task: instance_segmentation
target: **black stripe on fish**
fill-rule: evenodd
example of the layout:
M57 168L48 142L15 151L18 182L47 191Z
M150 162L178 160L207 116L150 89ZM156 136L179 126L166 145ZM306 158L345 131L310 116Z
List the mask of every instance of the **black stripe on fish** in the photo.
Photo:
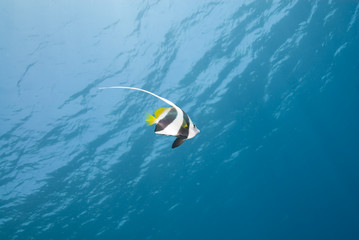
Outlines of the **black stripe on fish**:
M177 136L180 136L184 138L187 138L189 133L189 124L190 124L188 115L184 112L182 110L183 114L183 122L177 134Z
M166 116L157 123L155 130L155 132L162 131L164 129L171 123L175 120L177 116L177 112L175 108L172 108L166 115Z

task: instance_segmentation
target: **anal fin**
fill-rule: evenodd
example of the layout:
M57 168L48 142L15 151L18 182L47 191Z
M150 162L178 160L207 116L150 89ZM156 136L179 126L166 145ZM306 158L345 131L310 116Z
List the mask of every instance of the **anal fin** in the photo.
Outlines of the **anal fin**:
M175 141L173 142L172 147L173 148L175 148L181 145L186 139L186 138L181 137L177 137Z

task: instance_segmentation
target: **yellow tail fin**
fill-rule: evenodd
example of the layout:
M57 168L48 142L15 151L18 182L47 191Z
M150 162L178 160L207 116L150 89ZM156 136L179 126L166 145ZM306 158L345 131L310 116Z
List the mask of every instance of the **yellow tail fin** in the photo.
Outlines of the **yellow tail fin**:
M146 115L146 119L145 120L147 123L147 125L153 125L155 122L156 118L150 114L147 113Z

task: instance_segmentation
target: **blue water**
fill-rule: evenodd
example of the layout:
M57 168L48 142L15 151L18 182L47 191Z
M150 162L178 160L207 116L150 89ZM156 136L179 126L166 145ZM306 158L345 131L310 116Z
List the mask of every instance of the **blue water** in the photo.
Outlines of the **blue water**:
M222 1L4 1L0 4L0 239L301 239L359 239L359 3L355 1L264 1L260 0ZM153 134L154 127L145 125L144 115L167 105L148 94L119 89L99 90L98 87L116 85L138 87L151 91L176 103L186 112L202 132L176 149L170 149L175 138Z

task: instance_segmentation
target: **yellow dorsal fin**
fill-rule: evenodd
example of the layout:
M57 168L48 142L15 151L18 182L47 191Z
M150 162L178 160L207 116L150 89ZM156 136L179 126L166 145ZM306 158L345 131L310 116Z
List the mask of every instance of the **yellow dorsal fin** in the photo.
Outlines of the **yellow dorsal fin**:
M150 114L147 113L146 116L145 120L147 123L147 125L153 125L155 122L156 118Z
M157 119L165 110L169 109L170 108L160 108L156 110L154 114Z

